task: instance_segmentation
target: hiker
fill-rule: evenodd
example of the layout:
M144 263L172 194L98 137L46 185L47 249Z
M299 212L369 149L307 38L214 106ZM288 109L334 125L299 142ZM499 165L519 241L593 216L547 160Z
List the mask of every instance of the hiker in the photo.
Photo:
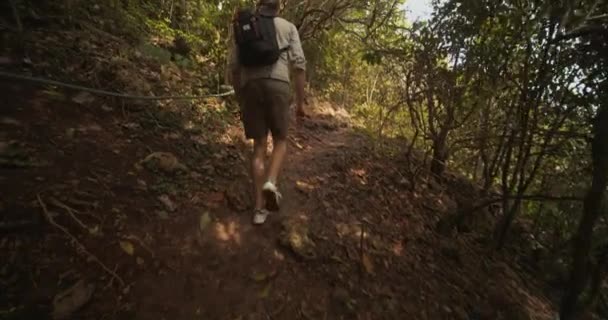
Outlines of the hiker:
M259 225L265 222L270 212L279 210L282 196L277 187L278 177L287 153L287 138L290 115L291 90L290 83L290 68L295 82L296 104L296 116L304 116L304 94L306 61L297 29L294 24L277 16L280 8L280 0L259 0L256 10L246 9L239 10L234 17L233 25L234 39L229 57L229 70L237 97L241 105L242 117L246 138L254 140L251 166L255 197L253 223ZM265 161L269 131L272 135L273 148L269 166L265 168Z

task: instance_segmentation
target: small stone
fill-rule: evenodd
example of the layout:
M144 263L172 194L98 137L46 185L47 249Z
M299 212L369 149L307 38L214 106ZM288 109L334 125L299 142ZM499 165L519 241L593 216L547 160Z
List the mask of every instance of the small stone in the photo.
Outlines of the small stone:
M88 284L81 280L72 287L58 294L53 301L53 313L52 315L53 319L68 319L78 310L88 303L92 297L95 287L93 284Z
M212 219L209 213L207 212L206 212L202 214L199 219L199 230L202 232L206 230L211 223L212 221Z
M177 208L177 207L174 202L170 199L168 195L163 195L158 198L158 199L165 207L169 212L172 212L176 210Z
M77 131L73 128L69 128L67 129L65 134L67 139L73 139L75 135L75 131Z
M145 167L151 170L160 170L169 173L174 173L180 171L188 171L187 167L180 162L175 155L170 153L160 152L155 152L146 157L142 162Z
M350 298L349 294L347 290L343 288L338 287L334 289L332 296L333 299L338 302L345 305L349 303L350 302Z
M83 91L82 91L72 98L72 101L76 103L81 105L85 104L89 104L93 102L95 99L93 95L87 92Z
M18 126L22 124L17 120L12 118L6 117L4 117L0 119L0 124L7 125L11 125Z
M163 210L158 210L160 211L156 211L157 216L162 219L164 220L169 219L169 213L167 211Z
M133 130L140 129L141 127L138 123L130 122L128 123L124 123L122 126L127 129Z

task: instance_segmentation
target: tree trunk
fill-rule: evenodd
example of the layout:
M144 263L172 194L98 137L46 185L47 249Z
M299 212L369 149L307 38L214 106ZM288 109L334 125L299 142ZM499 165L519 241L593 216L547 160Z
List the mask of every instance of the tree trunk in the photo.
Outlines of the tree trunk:
M446 162L448 158L447 143L447 134L442 133L440 136L433 140L433 152L430 171L437 177L441 177L446 169Z
M592 239L594 227L601 213L603 198L608 182L608 105L604 104L600 108L594 127L594 136L592 144L593 175L592 183L586 195L584 205L584 212L579 224L578 230L573 239L573 260L571 270L569 283L565 294L562 300L560 311L560 318L563 320L575 320L580 310L579 297L584 290L588 282L588 276L591 271L591 260L590 256L592 245Z

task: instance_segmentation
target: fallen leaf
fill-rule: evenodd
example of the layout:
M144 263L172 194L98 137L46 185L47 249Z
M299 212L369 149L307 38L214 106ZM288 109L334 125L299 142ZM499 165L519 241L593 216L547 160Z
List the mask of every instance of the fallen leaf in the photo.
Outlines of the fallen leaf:
M89 233L94 236L98 236L101 235L101 231L99 225L94 226L96 227L89 228Z
M368 255L364 253L362 256L362 263L367 273L374 275L374 267L371 259Z
M301 192L304 193L308 193L314 190L315 188L314 186L306 182L301 181L297 181L296 184L297 189Z
M129 255L133 255L135 250L135 249L132 243L128 241L120 241L120 245L123 250L124 251Z
M177 205L170 199L168 195L161 195L158 199L165 207L169 212L172 212L176 210L177 209Z
M212 221L210 214L207 212L206 212L200 216L199 225L200 230L201 232L205 231Z
M272 283L268 283L264 288L259 294L258 297L262 299L264 299L268 297L270 293L272 287Z
M126 295L127 294L130 292L130 286L125 287L122 291L122 293Z
M62 100L65 98L64 94L58 91L50 89L46 90L41 91L41 93L51 98Z
M255 272L251 275L251 279L257 282L262 282L268 279L269 277L270 276L262 272Z

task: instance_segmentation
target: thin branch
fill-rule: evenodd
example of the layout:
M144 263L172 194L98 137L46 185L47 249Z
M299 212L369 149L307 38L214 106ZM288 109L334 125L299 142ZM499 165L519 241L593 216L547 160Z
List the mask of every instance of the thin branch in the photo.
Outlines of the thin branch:
M51 198L50 200L51 204L52 204L63 209L67 211L70 217L80 226L84 229L90 232L91 229L78 218L76 217L75 213L78 213L78 211L64 204L57 199L55 198Z
M116 273L110 269L104 264L94 255L89 251L87 249L82 243L63 226L57 223L49 213L46 205L38 193L37 199L43 211L44 216L49 223L60 230L71 239L78 249L85 253L88 257L90 259L97 263L100 266L109 274L117 280L123 288L125 285L125 283L121 277Z

